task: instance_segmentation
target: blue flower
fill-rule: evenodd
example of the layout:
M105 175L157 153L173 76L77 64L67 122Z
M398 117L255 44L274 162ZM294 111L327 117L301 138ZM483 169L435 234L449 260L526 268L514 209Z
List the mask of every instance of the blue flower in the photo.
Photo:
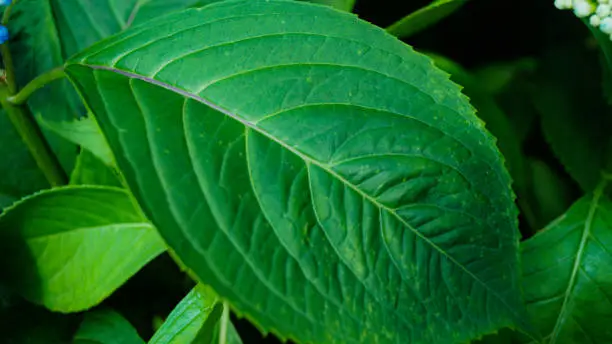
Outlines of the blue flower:
M8 30L5 26L1 25L0 26L0 44L2 44L9 40L9 34Z
M11 4L12 0L0 0L0 6L7 6Z

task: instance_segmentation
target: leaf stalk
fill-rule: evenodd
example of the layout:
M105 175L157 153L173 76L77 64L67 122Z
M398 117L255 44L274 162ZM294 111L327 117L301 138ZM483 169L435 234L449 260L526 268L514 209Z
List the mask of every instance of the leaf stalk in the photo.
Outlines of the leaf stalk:
M33 93L47 84L51 82L65 77L65 75L63 67L58 67L40 75L31 81L25 86L16 94L12 96L8 97L8 101L16 105L24 104Z
M0 86L0 103L5 110L7 115L33 157L36 163L43 173L51 186L58 186L67 184L67 177L55 155L46 141L39 127L28 109L24 107L15 105L8 101L8 97L10 94L10 89L5 85Z

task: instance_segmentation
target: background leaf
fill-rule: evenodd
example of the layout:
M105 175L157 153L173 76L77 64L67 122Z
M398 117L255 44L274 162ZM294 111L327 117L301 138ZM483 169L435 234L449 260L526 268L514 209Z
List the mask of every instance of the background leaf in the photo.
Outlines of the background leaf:
M207 1L183 0L93 0L20 0L15 6L9 28L12 37L11 46L18 82L21 87L37 76L63 64L67 58L96 42L128 27L134 23L141 23L152 18L174 11L198 5ZM34 114L50 121L66 121L85 115L85 109L76 93L67 80L59 80L34 93L27 103ZM46 136L66 171L72 171L77 152L76 147L45 130Z
M568 172L585 192L589 192L595 188L605 167L610 159L609 148L612 129L612 113L601 97L601 79L594 78L593 75L602 75L597 54L582 49L578 46L569 44L552 50L546 54L545 63L541 63L538 78L531 87L531 95L540 115L543 132L553 151ZM580 66L579 70L574 66Z
M86 313L83 321L78 331L74 337L73 343L78 344L144 344L144 342L129 322L118 313L109 309L102 309Z
M88 117L80 119L76 119L68 122L61 122L49 121L39 116L38 119L42 126L54 132L58 135L69 141L82 147L90 152L108 166L115 166L112 152L102 133L92 117Z
M9 286L29 300L56 311L71 312L87 309L99 303L148 262L165 250L165 246L153 228L134 206L128 193L120 189L88 186L49 189L22 200L6 210L0 217L0 242L4 255L3 262Z
M299 2L224 2L166 17L103 41L69 62L66 69L97 118L137 199L184 265L263 330L302 341L385 342L462 342L504 326L524 326L518 281L516 213L509 178L493 141L457 87L426 58L380 29L333 9Z
M65 60L56 23L53 14L52 1L22 0L15 4L12 17L8 27L12 37L10 46L13 57L18 85L22 87L37 76L63 64ZM59 80L38 91L31 96L27 103L33 113L51 120L63 121L73 118L83 111L84 109L76 93L67 80ZM44 134L65 170L69 171L73 168L77 150L74 145L45 130Z
M198 334L207 322L211 322L212 326L208 334L212 336L214 327L221 315L222 305L218 303L218 299L216 295L210 288L203 285L197 285L189 293L177 306L170 314L161 327L154 335L149 342L149 344L167 344L174 343L176 344L198 342L199 343L209 343L212 341L195 341Z
M87 150L82 150L77 159L76 165L70 177L70 184L75 185L102 185L118 187L123 187L119 173L112 168L106 165L89 151Z
M24 144L8 118L4 110L0 110L0 135L2 142L0 146L0 187L0 210L22 197L28 195L48 186L46 179L39 169L30 153Z
M603 187L599 187L595 191L576 202L568 211L540 233L522 244L522 255L525 296L530 314L543 335L552 343L604 343L612 341L612 331L608 321L612 316L612 277L609 268L612 264L612 257L608 249L612 244L612 202L603 195Z
M401 38L406 38L432 25L448 16L454 12L467 2L467 0L433 0L430 4L404 17L391 25L386 29L389 33Z

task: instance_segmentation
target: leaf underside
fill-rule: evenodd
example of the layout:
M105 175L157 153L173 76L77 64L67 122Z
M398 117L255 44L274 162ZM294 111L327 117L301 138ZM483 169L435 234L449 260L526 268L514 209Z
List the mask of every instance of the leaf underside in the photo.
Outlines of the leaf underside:
M130 185L143 208L177 256L202 280L264 331L306 342L383 342L394 343L459 342L520 322L522 311L518 282L516 213L509 179L493 141L457 87L427 59L380 29L330 8L305 3L273 1L269 2L225 2L176 14L125 32L90 48L67 63L66 71L97 118Z

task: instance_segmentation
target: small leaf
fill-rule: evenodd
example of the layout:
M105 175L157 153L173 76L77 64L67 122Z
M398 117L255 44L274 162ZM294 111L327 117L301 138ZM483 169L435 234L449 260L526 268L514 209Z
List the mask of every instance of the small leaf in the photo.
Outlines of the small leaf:
M612 343L612 329L608 320L612 317L612 277L610 270L612 259L609 249L612 245L612 202L603 195L603 184L595 191L579 200L563 215L553 222L544 230L522 244L523 279L526 300L530 314L538 327L550 343L566 344L581 343Z
M112 152L98 126L93 118L90 116L88 117L68 122L62 122L48 121L41 117L38 118L39 123L44 127L49 129L65 139L78 145L89 151L108 166L115 166Z
M26 198L7 209L0 217L0 241L4 257L2 262L10 265L5 268L11 277L6 281L16 291L32 302L44 305L51 310L65 312L75 312L90 308L103 300L148 262L165 250L164 244L159 238L155 230L133 205L131 198L126 191L109 187L75 186L48 190Z
M73 344L142 344L146 343L140 337L132 325L123 317L118 313L109 309L103 309L85 313L85 317L79 329L74 337Z
M221 304L219 304L217 296L210 288L203 285L198 285L189 292L189 293L176 307L170 314L159 330L156 332L149 342L149 344L173 344L192 343L207 321L212 324L210 335L212 335L212 330L220 317L222 308ZM211 341L198 341L198 343L207 343Z
M457 87L427 59L379 28L330 7L287 1L230 1L169 15L119 34L74 57L65 68L97 119L132 190L145 211L178 257L202 283L209 285L239 313L248 317L263 331L304 342L452 343L465 341L508 325L527 329L518 278L518 237L516 211L509 177L493 139Z
M529 58L525 58L512 61L500 63L493 63L478 69L474 71L474 76L478 81L480 87L486 92L494 95L498 94L508 87L519 76L532 73L536 70L537 64L536 60Z
M467 0L434 0L432 3L406 16L393 24L386 29L389 33L400 38L406 38L434 24L448 16L454 12L467 2Z
M242 340L235 327L229 317L224 317L222 316L219 320L216 327L214 331L214 335L212 340L212 344L243 344ZM226 331L226 335L225 342L220 341L219 336L220 329L224 322L226 323L225 326L227 326Z
M77 159L76 165L70 177L70 185L101 185L119 187L123 187L121 183L119 174L113 168L106 165L89 151L87 150L82 150Z

